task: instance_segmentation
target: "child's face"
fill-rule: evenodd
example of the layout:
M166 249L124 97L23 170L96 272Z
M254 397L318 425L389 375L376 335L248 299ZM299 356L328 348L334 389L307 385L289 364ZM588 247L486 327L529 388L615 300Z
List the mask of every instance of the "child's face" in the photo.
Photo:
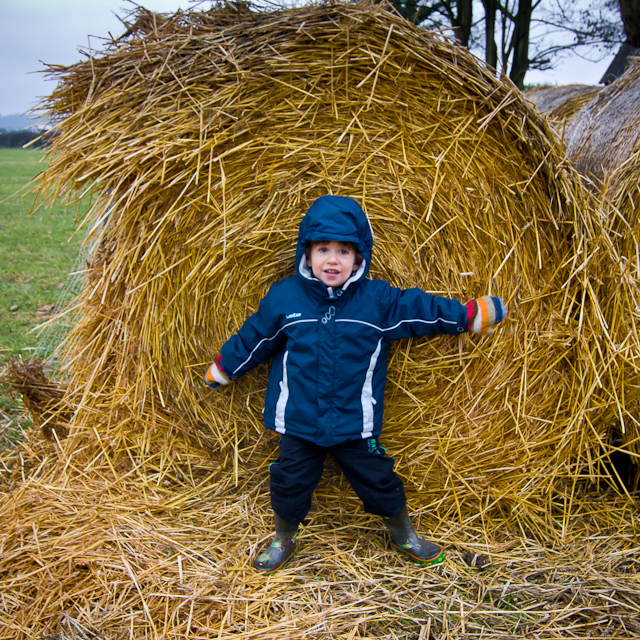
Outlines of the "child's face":
M336 241L313 242L306 262L307 266L311 268L313 275L321 281L326 286L334 288L342 286L358 268L356 250L350 245Z

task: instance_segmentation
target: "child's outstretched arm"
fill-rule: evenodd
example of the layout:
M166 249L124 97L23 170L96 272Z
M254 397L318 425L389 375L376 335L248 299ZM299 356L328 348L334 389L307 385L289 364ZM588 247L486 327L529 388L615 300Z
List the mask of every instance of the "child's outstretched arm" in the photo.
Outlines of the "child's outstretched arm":
M283 343L282 324L282 297L281 288L277 282L270 290L265 298L260 302L259 309L247 319L237 333L230 337L220 350L220 354L215 359L204 375L204 384L215 390L222 385L226 385L260 364L267 361L281 348Z
M504 320L507 314L506 306L500 297L486 296L472 300L464 304L457 300L430 294L416 288L402 290L385 284L377 284L379 305L382 310L381 326L387 339L392 340L416 336L444 334L457 335L466 331L480 333L487 335L493 333L492 326Z
M492 335L494 332L493 326L504 320L507 314L507 309L502 298L494 296L485 296L471 300L466 303L467 311L467 318L468 331L485 335Z

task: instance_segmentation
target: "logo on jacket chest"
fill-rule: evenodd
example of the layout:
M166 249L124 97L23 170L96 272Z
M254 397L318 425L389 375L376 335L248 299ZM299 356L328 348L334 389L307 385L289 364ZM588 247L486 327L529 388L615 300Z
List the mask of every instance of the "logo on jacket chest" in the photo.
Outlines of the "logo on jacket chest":
M298 312L293 312L295 313L291 313L285 316L285 319L291 319L298 318L302 316L302 314Z
M325 314L322 319L322 323L325 324L331 320L335 315L335 311L336 311L334 306L331 306Z

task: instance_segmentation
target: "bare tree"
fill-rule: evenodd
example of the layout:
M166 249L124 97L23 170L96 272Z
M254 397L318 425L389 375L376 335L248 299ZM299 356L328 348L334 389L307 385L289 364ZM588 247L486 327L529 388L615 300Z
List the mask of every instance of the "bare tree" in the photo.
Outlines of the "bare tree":
M596 0L590 3L589 8L585 9L576 8L573 3L562 0L554 0L539 18L539 22L549 29L558 32L563 32L573 37L570 43L554 46L552 42L545 53L552 55L562 50L589 47L594 47L607 52L616 48L624 41L623 26L621 17L619 0Z
M482 0L485 13L485 60L490 67L496 69L498 60L497 53L497 47L495 37L496 17L497 19L498 11L500 5L499 0Z
M529 55L530 32L533 13L543 0L537 0L534 4L533 0L506 0L499 2L497 7L500 13L501 21L501 66L503 73L510 67L509 77L518 87L522 88L524 84L524 78L531 62Z
M427 21L430 23L437 23L436 18L439 14L438 6L441 2L430 2L426 3L420 0L390 0L395 10L407 20L416 24L421 24Z
M635 47L640 47L640 0L619 0L620 12L627 43Z
M597 47L601 55L610 52L626 39L628 43L640 47L640 0L592 0L584 10L576 0L391 0L394 6L404 17L420 25L450 29L459 43L475 50L483 50L486 63L498 73L509 76L518 87L523 87L526 74L529 69L548 69L565 51L590 51Z
M416 24L424 24L431 27L437 27L447 29L452 29L456 40L462 45L467 47L469 45L473 23L473 0L390 0L393 7L406 19Z
M456 38L464 46L468 46L470 38L473 21L473 0L455 0L455 2L446 2L447 7ZM455 3L455 13L452 10Z

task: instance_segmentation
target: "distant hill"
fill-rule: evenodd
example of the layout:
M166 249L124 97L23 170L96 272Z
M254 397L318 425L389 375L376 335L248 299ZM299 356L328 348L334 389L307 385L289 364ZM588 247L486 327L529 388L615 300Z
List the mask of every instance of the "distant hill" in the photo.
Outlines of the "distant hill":
M37 121L25 116L18 114L13 114L9 115L0 115L0 131L4 130L8 132L24 130L36 126Z

